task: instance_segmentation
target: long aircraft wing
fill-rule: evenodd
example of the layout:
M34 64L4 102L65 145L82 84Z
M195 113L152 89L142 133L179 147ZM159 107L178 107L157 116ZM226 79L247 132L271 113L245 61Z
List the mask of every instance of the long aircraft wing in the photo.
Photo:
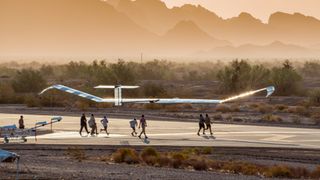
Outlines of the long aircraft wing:
M266 97L268 97L273 94L275 90L274 86L270 86L265 88L253 91L246 92L242 94L225 99L220 100L208 99L185 99L173 98L169 99L147 98L139 98L135 99L129 98L123 98L119 99L113 98L105 99L74 89L66 86L60 85L53 85L43 90L40 94L42 94L47 91L51 89L56 89L69 93L100 103L115 103L121 101L121 103L147 103L168 104L176 104L180 103L199 104L217 104L224 103L236 100L245 97L264 91L268 92Z

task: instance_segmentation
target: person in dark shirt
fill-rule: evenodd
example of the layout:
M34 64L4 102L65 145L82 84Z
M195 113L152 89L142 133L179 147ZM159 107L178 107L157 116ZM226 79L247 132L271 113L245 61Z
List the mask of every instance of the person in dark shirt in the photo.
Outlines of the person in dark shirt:
M21 114L19 121L19 129L24 129L25 128L24 124L24 120L22 115Z
M202 114L200 114L199 123L199 129L197 135L200 136L200 132L202 128L203 130L203 134L205 134L205 120Z
M211 136L213 135L212 131L211 124L212 123L210 118L208 114L206 114L205 121L206 126L206 130L208 130L209 128Z
M79 133L82 137L82 135L83 127L86 131L88 135L89 133L87 126L87 120L85 114L83 113L80 119L80 125L81 127Z

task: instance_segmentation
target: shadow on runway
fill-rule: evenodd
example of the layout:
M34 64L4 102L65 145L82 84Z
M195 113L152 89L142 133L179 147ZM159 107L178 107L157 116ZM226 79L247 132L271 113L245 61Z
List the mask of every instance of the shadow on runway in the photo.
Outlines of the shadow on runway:
M204 135L202 136L201 137L208 140L210 139L215 140L213 139L217 139L213 136Z

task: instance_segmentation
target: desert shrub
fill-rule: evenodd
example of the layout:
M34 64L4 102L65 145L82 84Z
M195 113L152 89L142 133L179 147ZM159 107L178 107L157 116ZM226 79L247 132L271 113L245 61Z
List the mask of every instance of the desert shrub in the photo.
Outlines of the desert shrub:
M143 150L140 154L141 159L147 164L150 165L155 165L157 162L159 156L158 152L153 148L149 147L144 149Z
M28 95L24 97L26 98L25 99L24 103L29 107L37 107L41 106L40 100L39 98L32 95Z
M274 84L277 90L275 93L278 95L287 95L285 96L292 95L299 95L301 90L301 84L302 78L298 73L293 67L289 61L285 61L283 64L283 67L276 67L272 69L271 78L272 84Z
M309 112L307 108L302 106L297 106L296 109L296 113L302 116L309 116Z
M225 93L238 93L248 89L251 89L253 87L265 86L267 84L270 71L262 66L263 65L253 65L255 66L250 65L247 61L243 60L239 61L240 60L234 60L227 66L223 69L218 71L217 77L221 84L220 85L220 90Z
M304 178L308 178L310 176L310 172L305 168L301 167L297 167L295 168L289 168L291 169L291 173L293 178L301 178L299 179Z
M163 97L167 96L167 92L163 86L163 85L150 82L149 82L143 85L143 92L146 97Z
M232 121L233 119L232 115L228 114L223 118L227 121Z
M301 120L299 116L296 116L292 117L292 122L296 124L300 124L301 122Z
M192 104L184 104L180 105L181 107L181 109L187 109L188 110L193 109L193 108Z
M160 155L157 159L157 164L161 167L166 167L170 165L171 163L171 159L165 155Z
M289 108L287 107L289 106L282 104L277 104L276 106L275 104L275 109L279 111L283 111Z
M180 106L178 105L165 105L165 111L170 112L179 112L180 110Z
M314 123L314 124L319 125L320 125L320 113L316 113L311 116L311 117Z
M206 154L204 155L212 154L213 150L213 148L211 147L203 147L201 150L201 154Z
M77 101L75 103L76 108L82 111L84 111L88 110L89 106L89 103L85 101L81 100Z
M310 114L309 110L305 107L303 106L297 106L295 107L289 107L288 110L289 113L293 113L303 116L309 116Z
M222 120L223 118L221 114L214 114L213 117L214 120Z
M203 159L191 159L190 158L189 163L194 169L194 170L201 171L206 171L208 169L208 165L206 161Z
M122 149L118 149L115 153L112 154L112 159L117 163L121 163L134 164L139 163L139 159L138 154L134 149L126 148L120 148Z
M320 75L320 63L318 62L306 62L301 70L304 75L310 77L319 77Z
M229 106L228 105L220 104L218 106L217 104L216 111L219 112L224 113L231 112L231 110Z
M0 82L0 103L11 103L15 102L15 92L11 84L11 83L2 82L1 84Z
M231 161L227 162L224 162L222 166L222 169L226 170L230 172L238 174L251 175L256 175L260 174L263 170L263 168L257 165L250 163L243 162L239 161Z
M212 170L218 170L222 169L223 165L224 164L220 161L212 160L211 159L208 163L209 168Z
M201 154L200 149L196 148L188 148L184 149L180 152L183 153L185 157L188 157L194 155L200 155Z
M15 92L24 93L38 93L42 90L47 86L47 82L46 81L41 74L40 71L35 70L31 69L22 69L22 70L17 72L12 81L12 85L15 91Z
M316 89L312 91L309 93L309 101L311 105L316 106L320 106L320 89Z
M97 106L97 108L111 108L114 106L110 103L98 103Z
M83 159L84 161L87 158L86 155L86 154L84 150L79 148L80 147L69 147L68 149L67 147L67 152L65 153L74 159L78 160L80 163Z
M292 178L293 176L293 174L289 167L284 165L275 165L277 166L273 166L267 169L269 170L266 170L265 175L266 177L273 178Z
M319 179L320 177L320 167L319 165L316 169L315 167L315 170L311 172L311 177L317 179Z
M162 109L162 105L158 104L150 103L151 104L146 104L144 105L144 109L151 110L158 110Z
M240 112L240 108L238 104L232 104L230 107L230 111L233 112Z
M282 118L276 115L268 114L264 116L263 116L262 120L269 122L274 122L278 123L282 121Z
M171 159L171 166L174 168L179 168L183 167L184 163L184 162L187 158L186 157L183 153L174 152L173 154L172 152Z
M265 104L259 104L257 108L258 112L259 112L263 114L272 112L273 109L272 106Z
M258 108L260 104L256 103L250 103L249 106L250 108L254 109Z

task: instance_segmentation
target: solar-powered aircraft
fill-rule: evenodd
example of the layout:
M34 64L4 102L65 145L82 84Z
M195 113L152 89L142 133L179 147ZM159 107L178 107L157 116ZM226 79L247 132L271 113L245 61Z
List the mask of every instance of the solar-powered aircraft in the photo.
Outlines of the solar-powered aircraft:
M272 95L275 90L275 86L271 86L264 88L260 89L246 92L229 98L219 100L211 99L191 99L169 98L166 99L162 98L122 98L122 89L135 89L140 87L138 86L125 86L119 85L113 86L105 85L101 85L94 87L97 89L114 89L114 98L103 98L74 89L63 85L53 85L43 90L40 95L51 89L55 89L76 95L90 100L99 103L112 103L116 106L121 106L127 103L144 103L167 104L220 104L228 102L235 100L255 94L263 91L267 92L266 98Z

